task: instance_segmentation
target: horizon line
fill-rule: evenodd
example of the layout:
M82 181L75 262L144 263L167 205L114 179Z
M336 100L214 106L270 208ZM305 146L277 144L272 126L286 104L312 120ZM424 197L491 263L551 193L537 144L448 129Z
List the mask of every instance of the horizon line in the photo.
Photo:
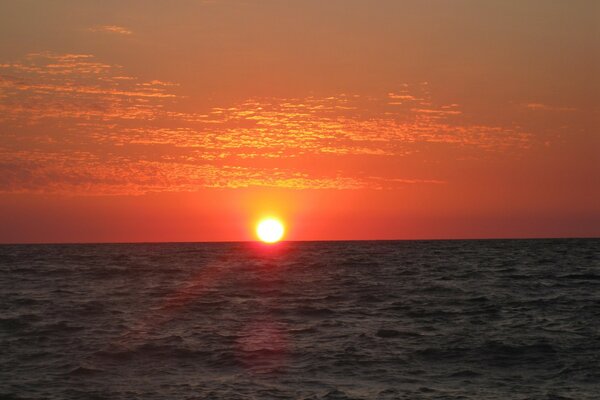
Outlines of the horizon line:
M276 243L266 244L259 240L228 240L206 241L121 241L73 242L6 242L0 242L0 246L31 245L110 245L153 244L231 244L256 243L272 247L282 243L307 243L330 242L414 242L437 241L474 241L511 240L579 240L584 239L589 240L600 239L600 236L533 236L531 237L508 237L450 238L410 239L337 239L293 240L283 240Z

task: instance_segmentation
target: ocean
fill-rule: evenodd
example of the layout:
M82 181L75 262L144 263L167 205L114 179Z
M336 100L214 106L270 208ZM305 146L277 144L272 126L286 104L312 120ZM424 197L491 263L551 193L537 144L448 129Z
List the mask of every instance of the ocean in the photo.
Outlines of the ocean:
M0 245L0 399L556 399L600 399L600 239L536 240L285 242L272 246L250 243L82 244L72 245Z

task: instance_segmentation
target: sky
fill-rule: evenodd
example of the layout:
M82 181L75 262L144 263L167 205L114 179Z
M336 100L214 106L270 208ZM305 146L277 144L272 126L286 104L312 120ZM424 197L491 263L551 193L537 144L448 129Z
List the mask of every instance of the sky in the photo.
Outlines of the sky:
M276 216L285 222L287 240L515 238L536 237L600 237L600 3L596 1L482 1L309 0L53 1L0 1L0 243L52 242L227 241L255 240L254 227L261 217Z

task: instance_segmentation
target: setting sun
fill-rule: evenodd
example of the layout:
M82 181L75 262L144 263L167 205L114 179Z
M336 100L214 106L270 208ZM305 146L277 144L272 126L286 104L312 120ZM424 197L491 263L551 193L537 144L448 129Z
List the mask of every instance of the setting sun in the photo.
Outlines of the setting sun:
M274 243L279 241L283 236L285 230L283 224L278 220L274 218L268 218L260 221L256 228L256 233L260 240L266 243Z

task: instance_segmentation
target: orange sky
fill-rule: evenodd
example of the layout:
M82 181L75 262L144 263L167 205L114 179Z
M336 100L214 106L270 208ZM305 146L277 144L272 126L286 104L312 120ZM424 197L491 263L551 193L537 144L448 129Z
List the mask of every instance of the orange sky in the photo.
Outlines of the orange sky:
M600 236L600 102L598 1L488 1L207 1L0 2L0 242L191 241L253 240L253 226L261 216L275 215L287 222L289 240L388 239Z

